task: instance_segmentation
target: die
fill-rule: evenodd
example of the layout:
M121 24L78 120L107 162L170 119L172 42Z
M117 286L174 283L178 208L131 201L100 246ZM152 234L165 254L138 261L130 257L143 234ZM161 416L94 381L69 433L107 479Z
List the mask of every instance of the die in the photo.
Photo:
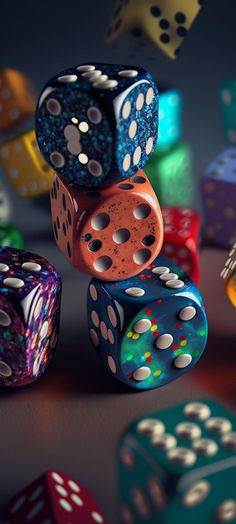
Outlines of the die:
M30 80L21 72L13 69L8 68L0 71L0 112L1 116L0 121L0 132L2 132L25 120L34 113L36 106L36 98L34 94L32 85Z
M61 177L72 183L89 187L112 184L117 181L121 181L135 174L146 162L150 156L157 141L158 121L158 92L151 74L142 69L137 67L96 63L91 65L87 64L73 67L54 76L46 85L39 99L36 115L36 129L39 146L45 159L57 173Z
M96 279L92 279L89 284L87 305L89 334L92 343L105 365L117 379L136 389L150 389L162 386L176 379L195 365L203 353L207 338L207 321L204 306L200 293L186 274L166 257L160 256L139 275L126 280L114 282L102 282Z
M169 257L182 269L187 273L196 285L198 285L200 276L200 267L198 249L200 226L200 216L198 212L190 208L163 208L162 212L164 220L164 241L161 252L165 255Z
M231 148L224 151L213 160L206 169L201 178L200 185L204 218L204 236L206 240L221 247L230 248L236 237L236 185L235 180L236 158L236 148Z
M0 226L7 224L9 222L11 215L11 207L10 200L4 186L3 185L1 179L0 181Z
M49 192L51 188L53 179L54 173L48 164L44 160L39 150L34 129L26 132L5 143L1 144L0 149L0 160L4 172L16 193L21 198L31 198Z
M17 249L0 246L0 382L0 386L19 386L31 383L41 375L52 358L57 343L59 328L61 285L60 276L52 265L46 260L40 256Z
M98 190L91 190L63 182L56 174L51 192L51 205L54 236L59 247L71 263L78 269L102 280L118 280L128 278L138 273L155 258L161 249L163 240L163 223L161 211L154 192L145 174L140 170L136 175L123 182Z
M235 308L236 306L236 242L235 242L230 251L226 261L225 263L225 267L223 269L221 273L221 277L225 280L226 284L226 292L229 299Z
M154 153L147 163L143 168L149 179L160 203L161 207L175 206L180 207L190 207L193 199L194 187L194 180L192 172L192 156L191 151L188 145L184 143L179 143L168 149L162 150L155 148Z
M19 493L9 502L4 515L5 521L9 524L15 524L31 522L35 524L74 524L106 524L105 518L102 514L100 508L95 500L85 487L72 478L55 470L48 470L36 480Z
M232 144L236 144L236 80L231 80L225 82L220 89L220 102L222 119L224 134L226 141Z
M106 33L106 41L109 43L113 42L125 31L130 30L133 32L141 29L169 58L175 59L179 52L181 46L200 10L204 0L188 0L188 3L184 0L158 0L158 3L151 0L132 0L128 2L119 2L115 8L112 18Z
M24 241L22 235L18 229L11 225L1 225L0 223L0 246L10 247L14 248L21 249L24 247Z
M211 400L202 399L188 402L142 417L136 421L126 430L119 443L118 456L119 485L121 522L125 524L140 524L144 522L148 524L173 524L179 522L200 524L235 522L236 518L236 417L222 405Z
M182 95L179 90L172 88L165 87L159 86L159 121L158 144L158 149L170 147L180 141L182 137Z

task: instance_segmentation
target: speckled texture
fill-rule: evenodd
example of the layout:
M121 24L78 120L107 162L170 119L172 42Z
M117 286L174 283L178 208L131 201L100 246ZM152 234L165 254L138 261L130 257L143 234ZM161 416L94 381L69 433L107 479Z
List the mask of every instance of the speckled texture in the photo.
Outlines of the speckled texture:
M163 222L160 208L154 192L144 172L140 171L136 175L122 183L115 184L107 188L103 188L99 191L93 191L63 182L56 174L51 193L51 203L53 227L55 239L59 247L72 264L78 269L102 280L118 280L126 278L138 273L157 256L162 246L163 238Z
M0 247L0 386L18 386L27 384L33 381L41 375L50 361L54 352L58 338L60 310L61 283L59 275L53 266L48 261L37 255L16 249ZM21 266L28 261L37 265L37 270L31 270ZM9 287L9 283L5 279L13 278L21 287Z
M72 67L57 74L46 84L39 99L36 115L36 130L39 147L46 160L58 174L68 181L79 185L92 187L112 184L116 181L124 179L136 173L147 161L152 152L157 140L158 122L158 91L151 74L140 68L131 66L102 64L90 62L84 65ZM118 74L124 71L130 72L124 77ZM95 75L90 78L82 75L90 74ZM102 75L106 75L107 79L103 79ZM60 80L63 76L66 81ZM79 70L81 66L84 70Z
M164 410L146 413L127 428L119 442L118 451L119 493L121 524L142 524L145 520L146 524L173 524L180 523L207 524L215 522L235 522L236 510L235 506L236 468L236 448L225 445L224 440L226 436L223 431L215 432L207 430L207 425L215 418L224 420L230 429L228 435L236 431L236 416L223 405L210 399L202 398L175 405ZM187 465L172 462L169 458L169 452L183 448L187 454L193 455L193 462ZM209 443L213 451L212 456L194 451L195 442L200 439ZM175 439L174 447L169 449L159 447L154 444L158 434L163 437ZM191 428L200 436L187 438L179 432L179 424L184 424L186 429ZM200 408L203 418L194 417L189 415L195 404ZM140 430L148 419L154 424L152 430L144 432ZM225 501L234 501L231 506ZM125 515L129 515L131 519L125 519ZM225 503L225 511L222 510Z
M203 301L198 290L186 274L166 257L160 256L140 274L128 280L113 282L103 283L95 279L91 280L88 292L88 323L91 340L103 362L113 373L115 377L134 388L143 389L149 389L158 387L178 378L196 364L204 350L207 338L207 321ZM182 287L175 289L170 287L161 279L160 275L153 272L159 266L167 268L166 273L174 273L174 278L181 282ZM165 334L171 335L172 340L166 349L161 349L156 346L158 339ZM195 313L193 318L186 321L181 321L181 311L187 307L195 308ZM179 368L175 366L176 359L183 355L189 355L183 358L190 358L190 363L183 368ZM139 333L135 326L138 321L144 319L149 325L144 333ZM143 380L135 380L136 371L144 367L148 377ZM131 296L126 294L128 288L137 288L141 296Z

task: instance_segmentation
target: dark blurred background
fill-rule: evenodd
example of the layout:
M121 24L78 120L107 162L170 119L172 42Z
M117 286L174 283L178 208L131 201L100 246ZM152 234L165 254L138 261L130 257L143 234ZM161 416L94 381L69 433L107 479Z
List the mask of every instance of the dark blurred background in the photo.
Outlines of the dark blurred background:
M3 451L0 464L0 508L14 493L47 468L54 467L77 478L89 487L102 505L110 524L116 524L116 473L115 462L116 444L120 434L131 419L144 413L201 395L215 395L232 405L236 405L235 368L235 311L227 300L219 274L227 253L207 246L201 253L202 270L201 289L206 303L210 325L209 343L204 356L196 369L179 380L159 390L138 394L128 390L110 377L91 349L86 332L86 290L88 278L81 275L68 265L54 243L51 231L50 215L47 209L47 196L45 206L40 205L41 199L33 201L19 201L5 182L14 202L13 223L24 233L26 248L50 259L62 273L64 288L61 337L57 354L50 368L38 382L22 390L2 391L0 400L1 428L0 444ZM20 2L2 2L0 18L0 68L10 67L22 70L31 78L39 91L52 75L71 65L98 61L142 66L151 71L157 81L168 83L180 89L184 97L184 137L192 148L194 157L194 173L196 181L196 205L198 205L197 180L207 163L225 147L221 126L218 98L218 85L226 79L236 77L235 59L236 39L236 11L235 0L208 0L193 25L177 59L171 62L150 41L139 47L132 38L108 47L104 42L104 35L113 7L113 0L69 0L62 2L52 0L37 2L24 0Z

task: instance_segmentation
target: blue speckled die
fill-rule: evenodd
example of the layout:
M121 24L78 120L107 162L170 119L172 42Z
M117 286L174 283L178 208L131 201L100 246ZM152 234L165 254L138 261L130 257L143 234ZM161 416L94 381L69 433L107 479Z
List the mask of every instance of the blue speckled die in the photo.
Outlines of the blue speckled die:
M88 324L91 341L105 364L118 379L134 388L143 389L152 389L166 384L179 377L195 365L203 353L207 339L207 321L204 305L200 293L188 276L177 266L164 256L158 256L155 261L140 274L129 279L117 282L101 282L95 278L90 281L88 292Z
M57 343L59 329L61 286L60 277L55 268L46 260L40 256L17 249L0 247L0 386L19 386L28 384L35 380L42 374L52 357Z
M46 84L40 96L36 113L36 130L38 143L42 154L46 160L56 172L70 182L83 186L91 187L112 184L116 181L121 181L133 175L146 163L152 152L157 141L158 123L158 92L151 74L139 67L94 63L72 67L57 74Z
M179 90L172 88L159 88L159 121L158 144L158 148L167 148L174 145L181 140L182 136L182 106L183 104L182 95Z

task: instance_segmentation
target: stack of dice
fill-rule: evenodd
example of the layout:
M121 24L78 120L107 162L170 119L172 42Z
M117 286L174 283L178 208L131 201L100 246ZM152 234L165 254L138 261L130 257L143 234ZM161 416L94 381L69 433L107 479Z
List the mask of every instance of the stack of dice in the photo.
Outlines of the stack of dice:
M157 387L177 378L198 361L204 349L207 336L207 322L202 298L192 282L181 269L164 257L156 258L162 248L163 238L163 222L158 200L147 177L141 169L150 156L157 141L158 121L158 91L151 75L143 69L117 65L91 64L73 67L54 76L46 85L39 99L36 115L36 130L39 147L45 159L56 172L51 193L52 220L56 242L64 254L77 269L93 276L88 289L88 319L90 338L107 367L118 379L135 388L147 389Z

